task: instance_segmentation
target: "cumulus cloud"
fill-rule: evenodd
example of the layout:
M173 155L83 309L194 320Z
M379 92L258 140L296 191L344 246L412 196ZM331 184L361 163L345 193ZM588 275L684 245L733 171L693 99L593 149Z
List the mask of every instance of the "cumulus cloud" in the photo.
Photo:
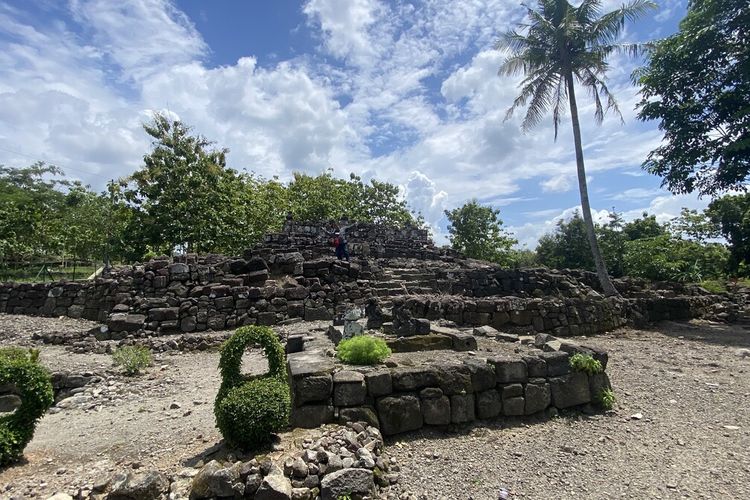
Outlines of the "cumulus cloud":
M514 204L554 194L567 199L560 206L575 205L575 160L568 123L564 120L556 143L550 118L529 134L520 132L523 109L507 122L504 114L518 91L519 78L499 78L496 73L505 55L491 49L495 37L522 19L525 10L517 3L503 0L385 2L380 0L308 0L300 9L308 22L302 25L320 45L297 57L271 66L259 66L256 54L249 53L233 64L217 67L208 64L211 49L188 17L171 0L72 0L67 7L57 7L67 15L44 24L20 7L0 6L0 162L13 165L29 163L29 158L48 159L69 167L88 182L101 187L104 179L127 174L137 168L150 143L139 126L155 110L172 113L230 151L230 166L287 178L294 169L318 172L331 167L341 176L352 172L401 185L412 207L422 212L438 236L444 239L444 209L456 207L473 197L503 208L505 219L513 219ZM608 176L613 172L640 176L639 163L661 139L659 131L636 122L633 109L639 97L628 81L634 62L619 57L612 61L610 88L617 94L626 124L610 116L601 127L593 123L593 105L582 93L579 103L587 171L596 177L599 190L592 191L592 204L600 207L606 199ZM565 211L541 207L534 212L518 214L517 226L529 244ZM659 195L637 190L617 194L644 203L651 198L655 209L665 214L672 211L668 201L655 202ZM521 186L538 186L538 191L521 193Z

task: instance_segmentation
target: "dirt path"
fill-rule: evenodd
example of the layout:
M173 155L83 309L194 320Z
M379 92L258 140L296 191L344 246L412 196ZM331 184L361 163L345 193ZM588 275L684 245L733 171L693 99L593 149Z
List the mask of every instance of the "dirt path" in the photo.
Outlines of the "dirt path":
M624 330L594 338L594 342L610 351L609 371L619 400L615 411L605 415L559 417L541 424L528 420L502 425L477 425L453 434L426 431L402 436L390 442L389 452L397 458L403 472L394 493L405 498L497 499L502 487L518 498L750 498L750 355L750 334L743 328L694 323L660 325L656 331ZM43 363L54 370L90 371L102 375L103 380L61 406L68 406L43 418L21 464L0 472L0 498L44 498L60 490L70 494L124 468L156 468L170 472L195 463L221 439L214 425L212 402L219 384L217 352L200 352L159 356L146 376L126 378L113 371L109 355L71 354L59 346L41 346ZM2 315L0 319L0 344L11 344L30 337L30 332L47 328L88 328L87 322ZM243 363L247 371L265 370L265 362L259 354L249 353ZM630 418L637 413L644 415L641 419Z

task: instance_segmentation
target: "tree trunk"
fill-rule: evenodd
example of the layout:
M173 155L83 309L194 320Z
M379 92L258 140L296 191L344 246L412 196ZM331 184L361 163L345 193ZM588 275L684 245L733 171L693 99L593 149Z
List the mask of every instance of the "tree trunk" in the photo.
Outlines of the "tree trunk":
M605 263L600 251L596 237L588 196L587 183L583 157L581 136L576 103L572 71L567 71L566 78L570 107L575 148L579 189L584 222L596 269L597 275L603 291L606 296L617 296L619 294L612 283L608 274Z

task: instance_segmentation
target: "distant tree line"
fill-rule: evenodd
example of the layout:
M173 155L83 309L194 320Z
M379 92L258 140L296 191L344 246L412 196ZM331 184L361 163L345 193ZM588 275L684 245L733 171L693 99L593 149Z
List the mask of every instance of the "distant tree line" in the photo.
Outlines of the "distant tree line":
M236 254L262 240L264 234L280 230L288 213L298 220L322 220L346 218L359 222L374 222L400 227L406 224L422 225L421 217L413 215L396 185L375 180L365 182L354 174L348 179L335 178L330 171L317 175L296 172L288 183L234 170L226 166L227 150L217 148L204 137L192 133L185 124L157 115L143 128L153 139L151 151L144 156L143 166L131 175L108 184L106 191L98 193L77 181L67 180L62 169L41 163L22 168L0 167L0 262L26 262L65 258L83 260L139 261L153 255L171 254L175 251Z

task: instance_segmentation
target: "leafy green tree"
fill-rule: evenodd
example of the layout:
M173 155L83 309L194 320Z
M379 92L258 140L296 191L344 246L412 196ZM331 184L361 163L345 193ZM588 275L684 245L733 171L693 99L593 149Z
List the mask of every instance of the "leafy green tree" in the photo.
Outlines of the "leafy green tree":
M680 216L673 219L670 224L671 229L675 234L684 239L691 239L699 242L703 242L709 239L720 237L719 227L708 216L705 211L701 212L682 207Z
M61 223L65 196L60 189L71 185L64 177L64 171L54 166L38 162L28 167L20 168L0 166L0 239L0 258L4 260L21 261L53 255L61 249L62 237L65 231Z
M161 114L155 114L151 123L143 125L144 129L153 139L153 150L144 157L144 166L124 181L124 198L141 212L139 223L143 224L143 235L147 243L169 253L179 246L190 252L206 252L216 248L221 234L227 229L225 213L227 198L233 195L222 190L232 184L236 173L225 165L226 149L212 149L209 141L202 136L192 135L189 127L178 121L171 121Z
M626 242L625 265L627 275L647 278L652 280L694 282L698 282L708 279L714 279L723 276L728 261L729 253L723 245L717 244L703 244L693 241L676 238L669 234L663 234L658 236L634 240Z
M400 193L399 188L393 184L371 180L369 184L363 182L360 177L351 173L349 181L334 177L331 171L327 171L317 176L313 176L297 172L288 186L289 211L296 220L315 221L335 220L346 218L354 222L370 222L399 227L415 221Z
M658 120L660 129L665 132L665 142L649 154L644 169L663 178L662 185L676 193L697 191L702 194L712 194L743 187L750 170L750 28L750 3L746 0L690 0L687 15L681 22L678 33L656 43L648 55L647 65L635 73L632 78L642 86L638 117L642 120Z
M75 183L65 195L64 204L61 216L65 230L62 235L62 245L65 253L77 259L94 260L103 258L106 249L108 230L109 225L113 223L111 216L110 203L106 196L98 195L79 183Z
M555 269L575 269L594 270L594 264L587 238L586 224L577 210L569 221L559 220L554 232L541 237L536 251L540 263Z
M617 291L610 280L597 240L589 202L575 89L575 81L587 89L594 99L596 121L600 124L606 111L611 109L619 114L617 104L604 80L608 67L607 58L614 52L638 53L639 46L633 44L623 45L615 43L628 20L633 20L655 5L649 0L635 0L614 11L601 15L601 0L585 0L577 7L564 0L537 0L537 9L527 8L530 23L522 26L527 30L522 33L515 30L505 33L496 45L497 49L510 49L511 53L499 70L500 74L510 75L522 73L526 76L521 85L521 92L508 112L509 117L516 108L529 104L522 128L528 130L537 124L548 109L552 108L555 137L564 111L564 100L568 100L572 122L580 197L587 238L602 289L606 295L616 295ZM602 99L606 99L606 107L601 103Z
M512 260L511 247L518 242L502 228L503 222L498 216L500 211L488 206L480 205L477 200L473 199L458 208L444 212L449 222L448 228L452 248L464 254L468 257L497 263L508 266Z
M750 194L744 194L740 195L729 195L713 200L709 205L705 212L713 224L717 226L722 236L729 242L731 257L729 263L729 270L746 276L750 270Z
M649 215L647 212L643 212L641 218L635 219L627 223L623 224L622 231L626 237L627 240L636 240L661 236L669 234L666 226L659 223L654 215Z

